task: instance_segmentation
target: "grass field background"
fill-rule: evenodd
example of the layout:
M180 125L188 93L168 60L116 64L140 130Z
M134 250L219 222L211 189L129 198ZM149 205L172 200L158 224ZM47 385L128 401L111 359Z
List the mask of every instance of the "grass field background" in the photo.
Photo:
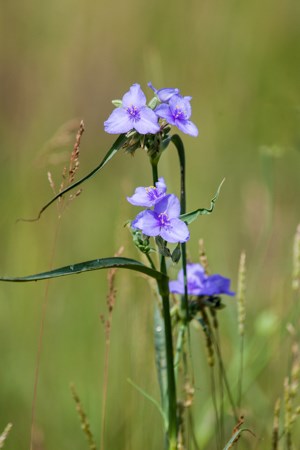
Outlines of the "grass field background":
M116 137L104 134L103 123L112 110L111 100L122 97L132 83L139 82L149 98L148 80L158 87L179 87L183 95L192 95L193 119L200 131L199 138L183 137L186 146L188 210L208 206L222 178L227 178L213 214L200 219L191 226L192 237L188 246L190 258L197 262L199 237L204 239L212 272L230 277L235 290L240 253L244 249L247 255L247 310L243 410L247 425L258 437L246 437L238 448L270 448L274 401L281 395L283 380L288 370L292 337L285 327L290 321L298 331L298 296L291 289L293 239L299 222L300 114L299 76L300 30L300 5L295 0L239 2L233 1L143 2L63 1L41 2L30 0L17 5L7 2L1 4L0 27L0 202L0 269L1 275L26 275L77 262L113 255L121 245L125 245L124 256L138 257L124 223L137 213L126 200L136 186L151 184L151 172L146 155L141 149L132 157L121 153L96 177L85 184L81 195L71 203L59 221L55 204L35 223L15 222L18 217L33 217L52 194L47 178L49 169L58 187L63 167L68 161L80 120L84 120L86 131L82 137L79 176L84 175L99 162ZM69 389L70 381L75 383L97 441L100 437L105 334L99 316L106 311L105 301L107 290L106 273L94 273L52 281L49 286L37 398L35 434L36 449L87 449ZM153 406L127 382L128 377L152 395L158 398L152 336L153 300L147 281L132 273L119 272L117 276L118 291L112 326L105 449L125 449L162 448L162 428L159 415ZM6 444L7 450L28 448L36 357L46 283L26 284L0 284L0 429L12 421L13 428ZM201 449L214 449L214 422L204 342L201 330L192 329L192 338L196 393L194 407L195 430ZM228 298L220 317L224 356L232 389L236 389L239 344L237 331L235 298ZM160 170L172 192L180 193L176 152L170 148L162 157ZM228 432L234 427L227 408Z

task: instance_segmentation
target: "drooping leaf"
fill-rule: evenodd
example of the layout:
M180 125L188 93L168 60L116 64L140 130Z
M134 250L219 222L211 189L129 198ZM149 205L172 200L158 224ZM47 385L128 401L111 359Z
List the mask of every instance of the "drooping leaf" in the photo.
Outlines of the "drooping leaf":
M53 197L49 202L42 207L38 214L36 218L30 219L20 219L18 220L31 222L39 220L43 212L53 203L59 198L61 197L71 190L75 188L87 180L92 177L107 164L110 159L118 152L127 141L127 137L125 134L121 134L116 140L105 156L97 167L95 168L85 176L76 182L72 184Z
M109 258L105 258L92 260L71 265L66 266L49 271L32 275L20 277L0 277L0 281L11 282L27 282L36 281L60 277L63 276L78 274L89 271L113 268L122 268L136 271L149 276L157 280L160 286L162 281L167 282L168 277L162 273L155 270L133 259L122 257L111 257Z
M226 179L223 179L219 186L215 195L211 201L210 208L200 208L189 213L183 214L179 218L188 224L192 223L199 215L204 215L211 214L213 211L215 204L216 200L217 200L220 193L221 188L225 180Z

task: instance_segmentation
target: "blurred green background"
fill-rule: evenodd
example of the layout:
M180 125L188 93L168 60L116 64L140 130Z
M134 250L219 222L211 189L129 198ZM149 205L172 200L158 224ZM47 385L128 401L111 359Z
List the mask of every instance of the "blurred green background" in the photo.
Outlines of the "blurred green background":
M2 2L0 9L0 187L1 208L0 231L1 247L0 270L2 275L26 275L59 266L114 254L121 245L125 246L124 256L138 257L122 224L137 213L125 200L136 186L151 184L151 173L146 155L140 149L133 158L120 153L98 176L84 185L82 194L67 209L59 222L55 204L37 223L16 223L17 217L33 217L52 194L47 178L48 170L59 187L63 167L68 161L80 119L84 119L86 130L82 139L79 176L84 175L99 162L115 138L104 133L103 122L112 110L111 99L121 98L132 83L139 82L149 98L148 80L158 87L179 87L183 95L192 95L193 119L200 131L198 139L183 136L186 147L188 210L207 206L222 178L226 181L213 215L202 218L191 226L192 237L188 247L190 259L198 259L198 238L204 238L212 271L232 278L235 290L240 252L246 250L248 266L245 389L243 408L247 426L258 436L245 438L239 448L269 448L274 401L281 394L283 380L287 373L291 340L285 325L291 320L298 325L291 288L293 238L299 221L300 115L299 77L300 73L300 2L293 0L234 1L141 2L134 0L120 2L55 0L48 2L29 0L25 2ZM107 274L100 272L50 282L41 357L35 423L35 449L71 448L75 450L86 448L69 388L71 380L75 383L98 443L100 435L105 333L99 315L106 312ZM118 291L112 326L105 449L162 449L162 428L159 415L153 406L126 381L128 377L158 399L154 362L152 327L153 299L146 280L132 273L118 272ZM46 283L28 285L0 284L0 430L11 421L14 427L6 443L6 449L29 449L31 414L36 358ZM201 330L192 330L196 393L194 413L196 435L203 449L215 449L213 416L204 342ZM221 336L232 389L236 390L238 343L235 299L228 298L221 314ZM171 147L162 158L160 170L172 192L178 192L178 165L175 151ZM235 423L229 419L228 438Z

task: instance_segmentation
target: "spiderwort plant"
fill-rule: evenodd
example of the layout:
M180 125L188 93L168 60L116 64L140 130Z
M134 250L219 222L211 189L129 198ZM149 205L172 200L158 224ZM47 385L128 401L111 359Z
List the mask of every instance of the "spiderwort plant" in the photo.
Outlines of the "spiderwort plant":
M183 142L178 134L171 135L171 127L176 127L182 132L194 137L198 136L198 129L191 119L191 97L181 95L178 88L167 88L157 89L149 82L149 86L156 95L147 103L145 94L138 83L133 84L120 100L113 101L115 108L104 123L104 130L110 134L120 134L100 163L87 175L52 198L40 211L36 219L56 200L100 171L122 148L133 154L139 148L146 150L149 157L152 173L152 186L137 187L132 195L126 198L132 206L143 208L130 223L130 227L134 243L139 250L146 255L150 266L133 259L119 257L99 259L71 265L51 271L25 277L2 277L0 281L33 281L112 267L124 268L137 271L156 279L159 296L159 304L154 314L158 377L161 395L161 410L164 420L166 435L165 443L168 450L177 450L180 431L180 424L177 408L177 387L175 378L173 340L179 336L178 321L171 321L170 292L180 296L183 313L180 317L180 336L183 337L195 315L195 300L211 299L224 294L231 296L235 294L230 289L230 280L220 275L206 275L200 264L187 264L186 245L190 237L189 225L200 215L212 213L221 185L212 200L210 208L199 208L186 214L185 175L185 154ZM171 143L176 147L180 169L180 201L174 193L167 193L167 186L164 178L158 176L158 165L160 157L167 149ZM177 280L169 281L166 258L171 258L170 264L182 262ZM184 338L176 349L176 364L179 364L180 346L184 345ZM168 245L176 247L171 253ZM150 255L156 251L155 261Z

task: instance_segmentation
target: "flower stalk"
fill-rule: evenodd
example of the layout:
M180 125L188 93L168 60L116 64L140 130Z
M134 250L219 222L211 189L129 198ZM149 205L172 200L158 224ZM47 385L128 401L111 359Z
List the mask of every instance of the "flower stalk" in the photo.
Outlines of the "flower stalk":
M166 407L168 408L167 414L168 418L168 435L167 444L169 450L177 450L177 436L178 432L177 419L177 404L176 385L174 365L173 339L170 309L169 290L168 278L164 277L161 281L158 281L159 286L159 290L161 293L165 338L165 345L167 369L167 397L168 399ZM153 182L154 185L158 182L158 163L151 158L151 162ZM166 262L165 257L161 254L160 269L161 273L167 276Z

